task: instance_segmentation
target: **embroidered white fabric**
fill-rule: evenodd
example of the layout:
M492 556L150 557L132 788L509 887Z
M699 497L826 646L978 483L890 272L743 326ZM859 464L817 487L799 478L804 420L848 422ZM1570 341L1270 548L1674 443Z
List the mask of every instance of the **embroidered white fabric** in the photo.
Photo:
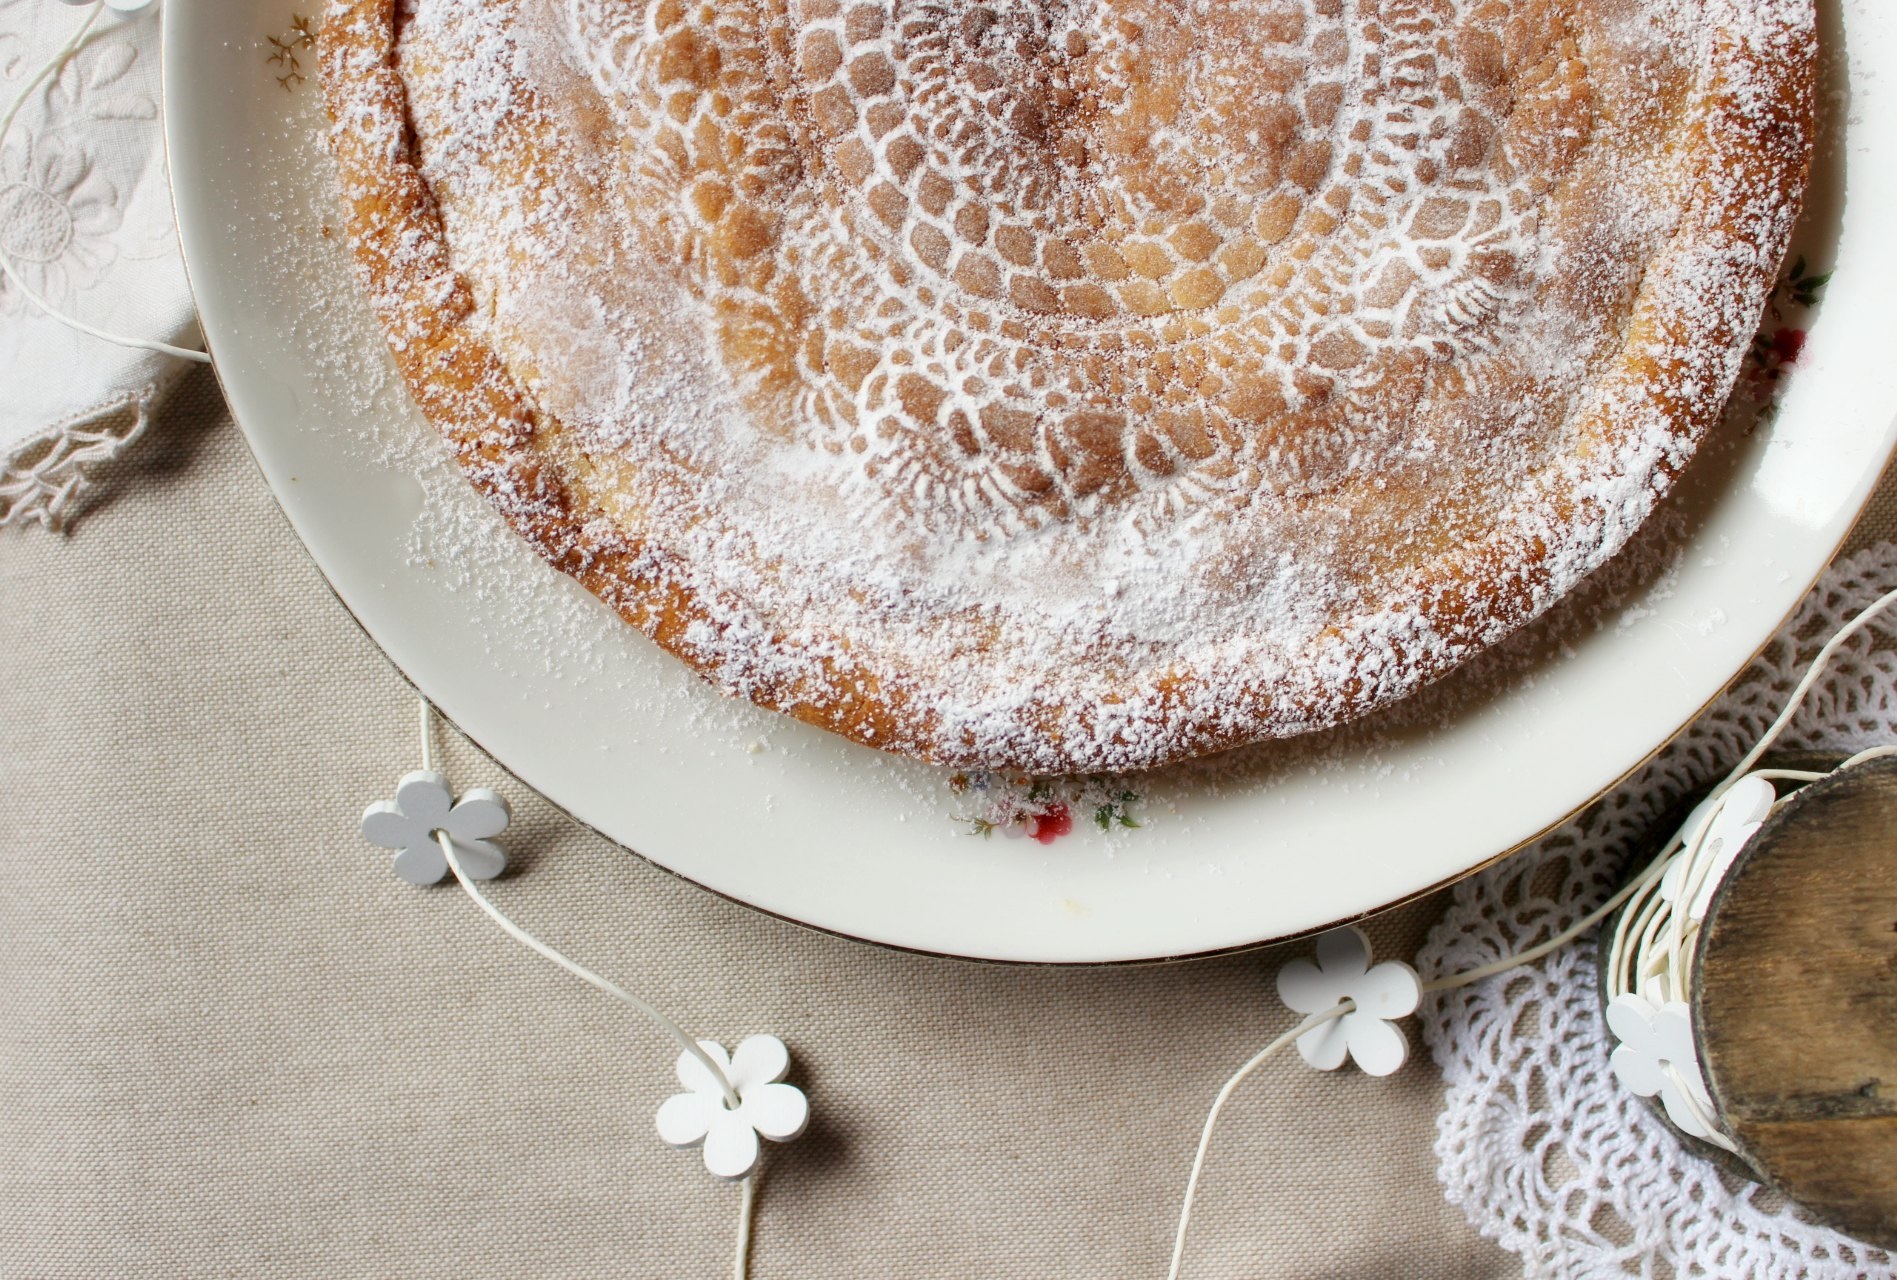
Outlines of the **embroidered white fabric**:
M0 150L0 245L23 280L49 302L87 323L183 345L196 345L195 313L175 237L166 180L159 106L159 15L151 12L122 18L107 13L63 69L32 94ZM90 469L116 454L144 429L154 400L183 366L174 358L115 345L74 332L38 310L5 275L0 275L0 370L25 371L8 379L0 403L0 526L30 519L57 526L76 511ZM11 100L85 18L84 10L40 0L0 0L0 108Z
M1426 999L1418 1018L1447 1086L1436 1151L1445 1193L1479 1231L1523 1258L1525 1276L1580 1280L1673 1277L1815 1280L1897 1276L1893 1258L1821 1227L1773 1192L1719 1171L1686 1151L1643 1104L1616 1083L1607 1063L1611 1045L1598 995L1596 942L1591 938L1500 978ZM1661 822L1692 789L1721 777L1759 739L1824 641L1852 615L1897 582L1897 545L1881 543L1836 563L1729 692L1676 741L1604 801L1525 852L1460 885L1417 960L1425 978L1493 961L1559 931L1610 895L1630 861L1651 856ZM1897 739L1897 622L1883 622L1883 635L1862 634L1838 654L1781 745L1847 751Z

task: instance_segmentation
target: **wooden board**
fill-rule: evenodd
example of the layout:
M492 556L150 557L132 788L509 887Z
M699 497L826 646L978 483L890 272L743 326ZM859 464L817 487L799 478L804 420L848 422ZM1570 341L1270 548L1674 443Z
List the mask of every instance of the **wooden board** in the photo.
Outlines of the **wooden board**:
M1827 1223L1866 1243L1897 1248L1897 758L1883 758L1805 787L1754 836L1714 900L1700 944L1693 1022L1708 1083L1742 1155L1765 1179Z

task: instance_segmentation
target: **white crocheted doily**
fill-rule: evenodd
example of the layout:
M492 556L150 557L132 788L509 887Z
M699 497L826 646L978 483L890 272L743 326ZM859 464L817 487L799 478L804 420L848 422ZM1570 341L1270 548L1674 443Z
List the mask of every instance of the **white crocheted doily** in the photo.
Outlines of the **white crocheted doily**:
M1818 1226L1773 1192L1730 1176L1687 1153L1648 1108L1617 1084L1607 1065L1611 1044L1598 998L1595 942L1590 938L1508 975L1428 1000L1418 1015L1447 1087L1436 1152L1446 1194L1482 1233L1523 1258L1525 1275L1573 1280L1676 1277L1812 1280L1897 1276L1892 1257ZM1897 545L1881 544L1837 563L1727 695L1668 748L1597 806L1518 856L1460 885L1417 961L1425 977L1470 968L1522 949L1570 924L1612 892L1629 860L1653 854L1658 822L1692 790L1721 776L1758 740L1825 639L1860 608L1897 583ZM1781 745L1850 751L1897 738L1897 655L1886 635L1861 635L1837 656Z

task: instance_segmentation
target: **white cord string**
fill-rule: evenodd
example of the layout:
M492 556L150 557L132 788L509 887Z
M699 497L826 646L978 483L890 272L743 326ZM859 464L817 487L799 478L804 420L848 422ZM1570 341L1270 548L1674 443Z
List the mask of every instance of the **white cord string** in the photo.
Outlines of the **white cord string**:
M656 1008L605 978L569 959L512 922L479 891L465 872L454 850L452 839L445 830L437 830L434 834L452 873L471 899L512 938L576 977L623 1002L645 1017L679 1045L683 1051L699 1062L719 1084L728 1107L736 1108L741 1101L726 1073L690 1035ZM422 736L426 761L433 720L432 707L422 698Z
M1697 929L1684 923L1685 910L1666 914L1657 887L1677 856L1698 857L1715 811L1709 806L1699 822L1674 834L1646 870L1577 921L1542 942L1507 957L1423 984L1424 992L1435 993L1461 988L1531 963L1583 935L1624 904L1633 904L1618 924L1610 950L1608 970L1610 987L1627 981L1629 990L1643 973L1657 981L1656 993L1664 999L1684 999ZM1195 1200L1213 1135L1229 1099L1247 1078L1299 1037L1356 1009L1347 999L1332 1008L1305 1018L1248 1059L1222 1086L1212 1102L1194 1154L1182 1203L1166 1280L1179 1280ZM509 935L552 962L645 1015L705 1066L720 1083L730 1106L740 1102L726 1075L681 1028L652 1006L556 952L509 921L475 887L462 868L446 831L436 833L449 867L468 896ZM1895 590L1873 602L1825 644L1765 735L1710 794L1717 799L1744 777L1782 734L1836 651L1897 599ZM742 1181L733 1275L738 1280L748 1275L756 1186L756 1174ZM1682 907L1691 902L1710 872L1707 863L1693 861L1677 889L1676 900ZM424 767L432 767L433 707L422 699L421 716ZM1810 782L1826 775L1804 770L1758 770L1761 778ZM1691 1090L1682 1090L1692 1112L1723 1146L1715 1117L1706 1116ZM1860 752L1840 766L1840 770L1880 756L1897 754L1897 747L1883 746ZM1665 967L1650 972L1649 954Z
M176 346L164 342L121 335L97 328L61 311L27 284L13 264L4 247L0 245L0 272L37 308L59 323L75 331L119 346L150 351L194 362L209 363L210 358L205 352ZM85 41L104 8L103 0L95 0L78 29L28 80L0 116L0 144L1 148L18 115L35 90L50 76L55 74Z
M1214 1128L1230 1096L1247 1077L1285 1047L1310 1030L1353 1011L1355 1003L1347 999L1332 1008L1310 1016L1267 1045L1230 1077L1215 1096L1198 1144L1184 1196L1167 1280L1178 1280L1195 1196ZM1657 862L1632 883L1572 925L1542 943L1501 960L1423 984L1422 991L1434 993L1462 987L1533 962L1587 932L1628 899L1643 885L1657 881L1664 870L1664 860Z
M749 1268L757 1184L762 1175L759 1169L741 1181L740 1190L740 1200L733 1273L734 1280L747 1280Z
M1355 1008L1354 1001L1344 1000L1331 1009L1311 1015L1273 1041L1247 1061L1221 1088L1215 1098L1204 1125L1191 1167L1181 1209L1167 1280L1177 1280L1182 1263L1193 1204L1211 1139L1218 1120L1227 1102L1239 1085L1253 1072L1286 1046L1307 1032L1343 1016Z
M1454 990L1529 964L1586 934L1624 904L1635 903L1617 925L1609 956L1610 997L1622 965L1623 935L1636 934L1650 943L1659 939L1668 921L1656 920L1646 905L1660 902L1658 886L1677 855L1690 844L1696 852L1710 824L1711 806L1695 829L1676 831L1647 868L1585 916L1541 943L1502 959L1425 983L1421 989L1428 994ZM1278 1037L1237 1070L1215 1096L1199 1140L1184 1196L1167 1280L1178 1280L1194 1201L1213 1131L1228 1099L1243 1080L1303 1033L1349 1012L1354 1006L1348 999L1333 1008L1311 1016ZM1877 598L1826 642L1766 733L1710 794L1716 799L1747 775L1783 733L1836 651L1897 600L1897 590ZM1694 937L1676 922L1687 913L1676 911L1664 954L1673 975L1685 974L1691 961ZM1874 758L1897 754L1897 746L1879 746L1857 753L1833 771L1838 772ZM1795 770L1757 771L1761 777L1809 782L1829 775ZM1681 884L1677 901L1684 908L1703 883L1707 868L1699 867L1690 884ZM1692 1109L1709 1131L1721 1133L1714 1117L1706 1117L1690 1090L1683 1090ZM1677 976L1669 976L1670 990L1683 987ZM1722 1135L1717 1144L1731 1148Z
M1639 994L1657 1009L1675 1000L1691 1003L1690 972L1698 936L1697 922L1688 923L1689 909L1712 868L1713 854L1706 842L1713 823L1706 819L1684 832L1684 841L1676 852L1665 853L1653 864L1663 872L1677 864L1686 868L1674 888L1671 902L1658 891L1659 877L1643 876L1625 914L1618 921L1608 949L1605 996L1609 1002L1622 994ZM1717 1115L1699 1099L1697 1087L1680 1065L1668 1061L1662 1069L1674 1082L1669 1105L1683 1106L1707 1143L1734 1152L1737 1146L1723 1131Z
M699 1062L719 1084L728 1107L738 1107L740 1100L727 1075L705 1051L680 1028L654 1007L603 977L571 960L514 924L477 890L463 869L453 849L453 842L446 831L436 831L436 837L451 870L462 887L481 909L511 937L573 975L628 1005L646 1017L680 1045L681 1049Z
M1714 793L1721 793L1749 771L1782 734L1837 649L1862 630L1880 613L1897 600L1897 589L1879 597L1836 633L1821 649L1803 678L1795 688L1786 706L1757 745L1745 756Z
M480 893L461 865L448 832L439 829L434 833L448 866L460 886L482 911L512 938L574 976L630 1006L654 1024L704 1067L718 1084L728 1107L737 1108L742 1101L726 1073L686 1031L656 1008L598 974L573 961L517 926ZM741 1180L738 1219L732 1274L735 1280L748 1280L759 1169ZM432 743L435 718L433 708L426 698L419 698L423 769L433 769Z
M1761 739L1711 792L1693 819L1669 840L1654 866L1663 875L1676 865L1679 870L1670 899L1658 891L1660 875L1643 876L1611 938L1605 967L1607 1000L1633 993L1657 1007L1676 1001L1691 1007L1702 921L1694 918L1692 904L1703 897L1715 874L1727 874L1732 864L1720 869L1723 852L1708 846L1719 801L1747 776L1771 782L1813 783L1829 773L1755 767L1782 735L1837 651L1897 600L1897 590L1879 597L1856 615L1822 647ZM1719 1116L1700 1096L1704 1081L1690 1080L1680 1064L1668 1063L1664 1069L1675 1084L1670 1096L1691 1116L1706 1141L1731 1152L1738 1149ZM1830 772L1840 772L1879 757L1897 754L1897 746L1878 746L1857 753Z

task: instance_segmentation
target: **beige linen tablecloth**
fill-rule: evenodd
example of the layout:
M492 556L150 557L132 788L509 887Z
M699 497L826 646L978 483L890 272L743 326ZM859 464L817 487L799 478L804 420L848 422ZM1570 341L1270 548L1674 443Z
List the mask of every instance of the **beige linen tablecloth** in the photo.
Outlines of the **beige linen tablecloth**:
M623 1010L505 940L458 892L404 887L355 832L360 809L417 762L413 694L331 595L277 509L206 373L188 379L70 534L0 533L0 1276L715 1276L727 1271L738 1195L653 1135L653 1110L670 1091L673 1050ZM789 1041L817 1117L808 1136L772 1153L760 1201L754 1275L763 1277L1160 1277L1193 1147L1209 1098L1233 1068L1287 1023L1271 983L1285 950L1169 967L1065 971L1011 969L920 958L817 935L721 901L578 828L462 742L452 742L447 767L457 785L495 784L514 801L513 870L492 895L525 926L724 1043L764 1029ZM1521 1270L1441 1201L1432 1149L1440 1083L1424 1052L1392 1080L1273 1062L1238 1094L1212 1151L1186 1272L1200 1277L1502 1277ZM1411 955L1439 907L1427 899L1371 927L1380 954Z

